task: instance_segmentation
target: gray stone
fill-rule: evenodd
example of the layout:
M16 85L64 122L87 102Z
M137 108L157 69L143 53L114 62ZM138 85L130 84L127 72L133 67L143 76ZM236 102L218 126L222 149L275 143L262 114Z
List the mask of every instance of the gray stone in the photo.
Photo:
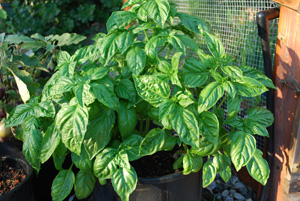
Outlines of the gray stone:
M216 186L217 186L215 181L214 181L207 187L210 188L212 190L216 188Z
M248 191L246 188L241 188L243 189L240 189L241 194L245 196L247 195Z
M240 189L245 188L245 185L242 183L238 181L238 182L235 183L235 187Z
M237 176L232 176L230 179L230 183L233 185L237 184L235 183L239 181L239 180Z
M236 198L238 200L243 200L246 198L244 196L239 193L234 193L234 198Z
M249 198L245 201L253 201L252 198Z
M237 192L233 189L231 189L228 191L232 194L236 193Z
M219 201L222 197L222 196L219 192L217 195L216 193L216 197Z
M224 190L222 193L222 197L225 198L229 195L229 191L228 190Z
M233 201L235 200L231 197L228 197L224 200L227 201Z

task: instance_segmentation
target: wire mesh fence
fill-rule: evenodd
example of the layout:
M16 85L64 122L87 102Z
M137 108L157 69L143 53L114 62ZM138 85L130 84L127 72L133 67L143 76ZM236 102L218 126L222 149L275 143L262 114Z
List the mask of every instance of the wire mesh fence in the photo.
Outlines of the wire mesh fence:
M211 28L212 32L220 38L226 50L226 52L236 58L236 65L245 65L253 67L264 73L263 55L261 48L261 44L257 29L256 20L256 15L260 10L265 10L279 6L280 5L270 0L169 0L177 5L178 12L182 12L200 17L207 21ZM277 30L278 20L271 21L269 26L270 32L270 42L271 52L274 59L277 34ZM256 104L258 100L248 98L243 102L244 111L241 111L240 115L244 116L247 108ZM259 149L263 149L264 143L264 138L256 135L257 142L257 146ZM200 47L206 48L204 38L199 36L195 39ZM265 105L265 96L263 95L259 105Z

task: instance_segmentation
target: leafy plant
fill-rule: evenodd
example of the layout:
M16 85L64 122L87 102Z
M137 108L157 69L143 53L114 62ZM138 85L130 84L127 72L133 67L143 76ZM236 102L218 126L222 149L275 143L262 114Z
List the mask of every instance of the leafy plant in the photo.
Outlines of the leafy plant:
M21 35L6 35L3 32L0 36L0 55L1 59L0 64L0 111L0 115L1 125L5 123L6 116L8 116L12 109L18 105L27 102L31 96L37 95L41 94L44 85L51 74L57 62L57 55L62 47L71 45L72 44L77 44L86 37L75 34L67 34L43 37L39 34L32 35L31 38ZM7 137L7 133L0 136L3 136Z
M129 0L123 7L133 6L129 11L118 11L113 13L107 22L108 34L98 34L94 44L79 49L72 55L64 51L59 52L56 71L44 87L41 96L32 97L28 102L15 108L7 120L8 127L22 125L24 142L23 151L28 161L38 172L41 164L52 156L56 168L60 171L54 180L52 186L52 200L63 200L74 188L76 196L80 199L90 196L97 178L102 185L109 178L117 194L124 200L127 200L136 187L138 177L130 162L159 151L168 151L173 149L176 144L181 147L183 153L174 164L175 168L183 168L183 175L203 169L203 186L205 187L213 181L218 172L226 182L231 177L231 162L238 172L245 165L253 178L265 185L269 175L269 167L256 146L254 135L269 136L266 128L273 123L273 115L264 107L252 107L247 110L247 116L243 119L238 116L243 97L256 97L267 91L267 87L274 88L272 81L260 72L248 66L237 67L232 64L233 60L225 51L219 39L210 33L205 21L200 18L177 12L174 4L170 4L167 0ZM191 37L196 34L204 38L211 54L206 54L199 48ZM66 155L71 155L72 164L67 170L62 167ZM196 58L185 57L189 49L195 53ZM150 122L157 124L157 128L149 129ZM74 164L80 171L75 175L73 171ZM181 22L175 25L173 21L177 16ZM231 126L231 131L224 130L225 125ZM225 116L223 105L227 106L227 115ZM160 55L163 50L167 51L165 56ZM202 160L206 158L213 160Z

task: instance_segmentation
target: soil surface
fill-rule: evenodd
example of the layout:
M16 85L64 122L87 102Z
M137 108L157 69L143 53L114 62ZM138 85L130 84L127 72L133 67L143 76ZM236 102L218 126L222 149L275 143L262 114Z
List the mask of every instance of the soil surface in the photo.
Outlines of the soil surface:
M26 175L24 170L20 168L14 167L10 167L9 164L6 163L6 161L0 161L0 196L8 192L14 188L25 179Z
M170 174L175 173L175 170L173 168L173 163L175 162L175 158L173 157L176 150L174 151L162 151L158 152L153 155L149 156L145 156L140 159L131 162L131 164L134 168L139 178L151 178L163 176Z

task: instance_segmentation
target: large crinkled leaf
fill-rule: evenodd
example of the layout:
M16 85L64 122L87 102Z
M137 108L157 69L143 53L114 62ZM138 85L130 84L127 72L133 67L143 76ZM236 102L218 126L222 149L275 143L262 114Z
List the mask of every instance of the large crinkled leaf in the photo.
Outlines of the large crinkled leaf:
M57 147L61 141L61 139L60 135L57 130L54 123L52 125L48 127L42 140L41 147L40 155L40 159L42 163L46 162L52 155Z
M24 42L22 43L26 42L30 42L34 41L34 40L26 36L19 34L14 34L12 35L7 35L5 38L4 42L8 43L9 44L18 44Z
M83 142L85 133L86 133L88 121L88 111L86 107L82 107L79 105L65 105L65 106L61 108L56 117L56 125L62 136L62 141L68 149L77 154L80 155L81 150L81 146Z
M83 107L84 105L85 104L90 103L92 102L89 100L94 99L92 100L96 99L92 97L89 97L93 95L91 93L90 96L87 96L88 92L89 94L90 89L90 85L88 84L79 84L77 85L73 88L73 90L75 95L77 99L80 106Z
M147 15L162 27L163 27L169 15L170 7L169 2L166 0L150 0L143 4L143 9L145 9L147 13Z
M216 168L218 173L220 173L220 175L225 182L228 182L231 176L231 162L230 157L222 154L215 154L213 160L213 164Z
M247 165L248 166L246 166L249 173L255 180L259 182L263 185L266 185L268 179L270 174L270 171L269 166L266 160L262 158L262 153L260 150L256 149L255 154L254 152L253 156Z
M201 92L199 96L198 107L198 112L200 113L204 111L209 109L214 106L217 102L224 94L224 89L222 83L218 82L213 82L209 84L201 91Z
M263 107L254 107L247 109L247 111L248 119L256 123L266 127L271 126L273 124L274 120L273 114L267 109Z
M17 126L24 122L24 121L30 117L34 117L36 118L43 117L47 117L54 118L55 114L55 108L53 102L49 100L50 101L46 101L39 103L30 103L19 105L11 112L6 122L6 126L9 127Z
M144 50L137 46L135 46L131 48L126 55L126 59L128 67L129 67L130 71L136 75L139 75L143 70L145 66L146 62L146 55Z
M158 53L157 48L163 45L167 40L167 35L163 35L165 34L161 35L158 35L153 37L146 43L145 47L145 51L147 55L151 58L151 60L155 61L157 59Z
M272 80L266 76L266 75L254 68L247 66L241 66L240 68L243 72L244 76L246 76L254 79L258 81L264 85L269 88L276 89L277 89L274 85Z
M206 22L202 19L198 17L194 16L179 12L178 13L177 11L176 16L178 16L181 21L186 28L195 33L209 32L209 28Z
M232 138L230 155L231 157L232 162L234 165L237 171L238 171L249 162L253 155L256 149L256 141L254 137L253 136L242 131L241 131L236 132L231 134Z
M129 31L125 31L123 32L116 38L116 42L118 49L118 51L122 54L124 54L131 45L134 39L134 37L132 33L132 32Z
M136 101L136 95L137 97L136 90L134 84L131 80L127 79L122 79L116 87L115 90L117 95L121 98L127 99L133 103L137 102Z
M24 140L23 145L23 153L26 159L34 169L38 172L39 172L41 163L40 158L40 154L42 142L43 137L39 129L39 122L36 118L32 117L25 122L25 127L23 136Z
M53 181L51 189L51 193L52 199L54 201L61 201L65 199L70 193L73 188L73 185L75 181L75 176L71 168L67 170L64 170L66 169L60 171Z
M74 80L69 78L65 76L61 76L57 81L50 89L49 92L49 96L54 96L63 94L63 93L71 91L75 85L75 81Z
M133 161L136 160L141 157L139 153L140 151L140 146L144 138L139 135L132 135L130 136L124 140L120 146L121 149L126 151L127 155L128 155L129 161Z
M143 156L148 155L152 155L158 151L162 148L165 142L165 131L158 128L154 129L152 129L145 137L141 143L140 148L140 154Z
M199 147L200 135L200 133L197 120L193 113L186 109L178 105L176 105L175 109L174 114L169 116L169 120L170 120L172 126L175 130L179 136L180 139L187 144L194 147Z
M135 110L133 107L129 108L128 109L128 104L125 102L121 101L120 104L120 108L118 112L118 125L119 131L123 139L124 139L130 136L135 128L137 124L138 118L137 120L137 115Z
M102 66L104 67L100 66L100 67L97 66L96 68L92 68L85 73L84 76L85 76L87 80L99 80L103 78L104 76L108 74L109 70L109 68Z
M126 3L124 3L121 9L123 10L123 9L133 5L141 2L143 0L130 0L126 1Z
M80 65L84 63L89 60L92 62L97 61L95 60L99 59L101 51L100 50L99 46L96 44L92 45L86 46L77 50L72 57L73 57L73 61L76 61L78 65Z
M109 31L111 31L115 29L125 28L128 25L137 17L136 14L128 11L116 11L112 13L112 14L109 18L106 23L107 29Z
M201 133L206 140L210 142L215 144L218 142L219 136L219 122L217 117L214 113L207 111L205 111L198 115L198 117L199 127L202 132Z
M255 97L267 91L268 91L268 89L258 81L256 79L243 76L238 82L233 82L234 86L236 89L238 94L245 97Z
M96 179L92 172L93 171L83 170L79 170L79 171L76 175L74 186L74 190L75 194L78 199L83 199L88 197L93 191L94 187L96 183Z
M114 92L113 85L112 81L108 78L104 78L100 80L99 80L96 82L91 84L91 88L98 101L110 108L114 108L118 105L119 101L119 100Z
M120 168L116 170L112 176L111 182L112 182L113 187L117 194L121 197L122 201L129 201L129 195L135 190L137 183L137 175L134 169L132 167L130 168Z
M179 51L183 53L185 56L186 54L186 49L185 44L180 37L176 36L176 34L170 34L168 38L168 40L169 44L170 44Z
M121 168L130 168L129 158L126 151L124 150L120 150L116 155L114 159L115 163Z
M207 160L203 166L203 175L202 173L203 181L203 188L207 187L209 184L213 182L216 176L217 170L215 166L214 166L210 160L208 160L208 162Z
M134 77L135 85L137 89L138 94L145 100L151 104L155 107L159 107L162 103L164 99L168 99L170 95L170 88L168 84L162 80L154 76L150 75L144 75L142 76L138 76Z
M203 157L206 156L214 154L218 149L219 149L220 145L219 143L214 143L214 144L206 140L202 140L204 141L201 141L198 148L196 148L192 147L191 150L192 153Z
M107 113L102 109L97 116L97 118L90 120L87 129L87 131L84 138L84 145L88 151L91 159L97 155L109 142L111 139L112 132L111 131L115 122L115 114L113 110L111 110Z
M117 149L111 148L107 148L97 155L94 163L93 170L95 176L100 179L107 179L111 178L114 173L117 169L117 167L114 161L114 159L117 153Z
M221 69L225 74L231 78L239 78L243 76L243 72L239 67L233 66L222 66Z
M207 81L208 77L208 70L207 70L205 65L200 61L196 59L193 58L185 60L183 67L183 71L184 81L188 87L199 87L201 86Z

